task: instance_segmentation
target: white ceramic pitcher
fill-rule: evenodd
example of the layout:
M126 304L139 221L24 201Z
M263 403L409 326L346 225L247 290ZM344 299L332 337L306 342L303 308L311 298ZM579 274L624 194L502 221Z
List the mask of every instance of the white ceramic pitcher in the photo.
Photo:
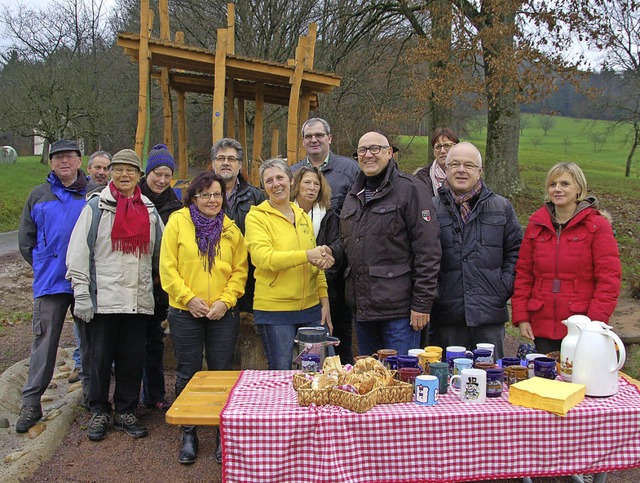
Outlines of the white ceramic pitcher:
M592 321L587 315L573 315L562 321L562 323L568 328L568 333L562 341L560 353L560 374L562 379L568 382L572 382L573 361L574 361L576 347L583 327Z
M613 395L618 392L618 372L622 367L626 359L626 353L624 345L619 337L613 332L611 327L602 322L593 321L582 328L575 352L573 363L572 383L586 384L586 396L604 397Z

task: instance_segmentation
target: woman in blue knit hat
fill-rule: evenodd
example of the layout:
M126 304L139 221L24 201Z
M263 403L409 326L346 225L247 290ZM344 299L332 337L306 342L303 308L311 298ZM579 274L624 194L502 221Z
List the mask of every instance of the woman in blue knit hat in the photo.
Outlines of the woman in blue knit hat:
M164 353L164 329L160 326L166 318L169 305L167 293L162 290L159 280L154 280L154 288L155 308L153 317L147 328L146 357L142 386L142 403L148 408L165 411L169 409L170 405L165 399L165 387L163 361ZM173 156L164 144L156 144L149 153L145 174L139 184L142 192L155 206L165 226L170 214L183 207L171 185L175 164Z

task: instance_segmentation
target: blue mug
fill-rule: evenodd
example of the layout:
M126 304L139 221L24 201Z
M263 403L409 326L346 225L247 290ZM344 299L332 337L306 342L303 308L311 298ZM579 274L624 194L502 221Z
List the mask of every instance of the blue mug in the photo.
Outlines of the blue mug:
M449 374L453 375L454 366L453 361L457 358L472 358L473 355L472 352L466 350L466 348L462 346L447 346L445 352L445 360L449 365Z
M431 375L420 375L416 377L415 384L415 395L414 399L416 404L426 406L432 406L438 403L439 387L439 381L438 377Z

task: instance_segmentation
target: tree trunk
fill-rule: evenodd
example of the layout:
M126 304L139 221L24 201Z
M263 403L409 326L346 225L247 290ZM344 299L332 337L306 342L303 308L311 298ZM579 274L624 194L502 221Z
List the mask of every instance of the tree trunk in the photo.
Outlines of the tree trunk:
M634 140L632 144L630 152L626 162L625 177L630 177L630 174L633 157L635 153L637 147L640 143L640 122L636 122L633 124L634 130Z
M50 144L49 140L45 138L43 142L43 144L40 162L41 164L45 165L49 164L49 158Z

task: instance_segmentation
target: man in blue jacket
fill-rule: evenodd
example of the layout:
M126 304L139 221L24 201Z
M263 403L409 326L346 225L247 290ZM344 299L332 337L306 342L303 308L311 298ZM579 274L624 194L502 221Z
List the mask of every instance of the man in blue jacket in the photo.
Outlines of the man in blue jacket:
M33 189L24 207L19 224L18 244L21 254L32 267L34 273L33 286L34 300L33 323L34 340L32 344L28 378L23 390L22 408L16 426L16 432L25 433L42 418L41 397L52 379L61 332L68 308L73 304L73 291L66 277L66 253L71 233L85 203L85 195L90 182L81 169L81 151L74 141L60 140L52 144L49 156L51 169L46 182ZM90 189L98 186L91 182Z
M481 180L482 158L477 148L471 143L461 142L450 149L445 163L446 181L433 199L440 228L442 256L438 281L438 295L431 314L430 343L439 346L459 345L475 350L477 342L485 342L495 344L495 358L502 358L505 324L509 319L507 303L513 292L516 262L523 234L513 208L508 200L492 192Z

